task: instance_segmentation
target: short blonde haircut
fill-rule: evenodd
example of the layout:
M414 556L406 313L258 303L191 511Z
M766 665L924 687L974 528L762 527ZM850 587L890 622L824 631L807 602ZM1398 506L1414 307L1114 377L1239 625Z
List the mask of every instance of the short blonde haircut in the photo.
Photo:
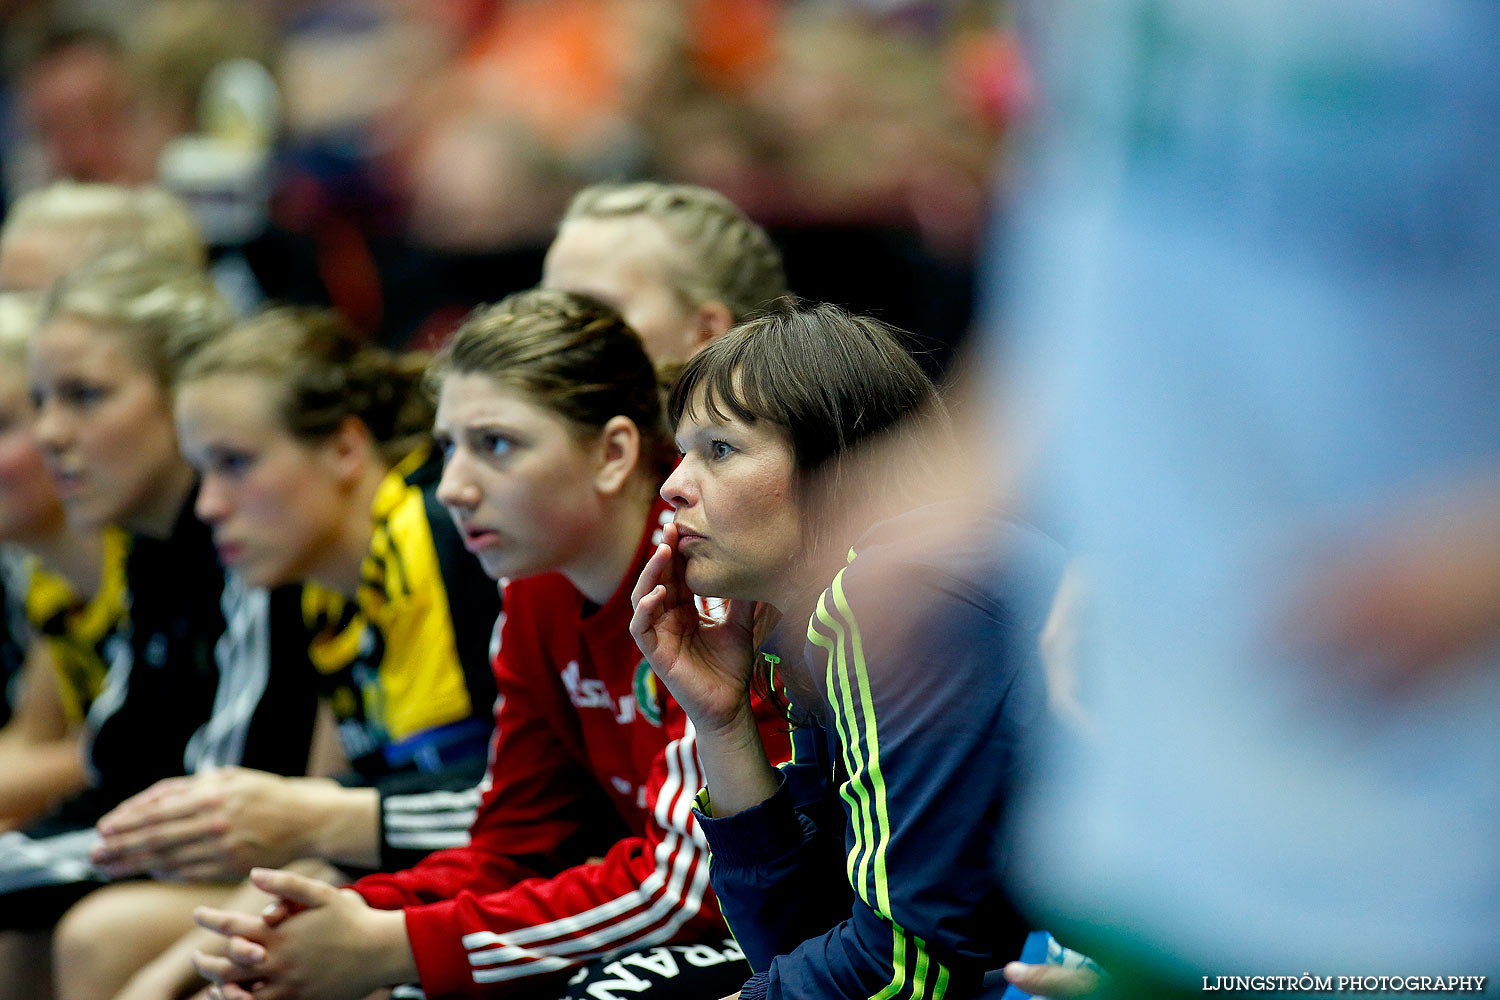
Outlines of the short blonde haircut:
M129 251L119 251L96 259L61 278L43 299L42 324L60 317L74 318L125 337L137 359L154 375L161 386L170 388L178 371L193 352L233 326L236 313L202 269L184 267L181 262Z
M40 227L77 233L82 240L81 259L87 259L116 250L130 248L191 268L203 268L207 261L207 248L195 217L186 203L161 188L59 181L21 196L12 206L0 232L0 240Z
M34 294L16 291L0 292L0 366L20 370L25 365L30 342L38 321L40 310L40 298Z
M693 308L710 301L723 302L736 322L787 293L782 257L764 230L721 193L695 185L634 182L592 185L575 194L562 219L562 224L581 219L604 219L643 216L659 224L681 251L678 261L671 262L669 279L675 291Z

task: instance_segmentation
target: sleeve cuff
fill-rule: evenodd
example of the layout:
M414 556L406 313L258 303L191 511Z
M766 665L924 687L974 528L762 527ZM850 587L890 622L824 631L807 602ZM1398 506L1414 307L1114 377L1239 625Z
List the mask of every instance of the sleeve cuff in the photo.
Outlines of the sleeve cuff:
M362 897L368 905L374 908L387 910L401 908L404 901L400 898L400 894L380 882L380 875L363 877L346 886Z
M717 819L695 809L697 821L709 844L714 865L749 866L784 856L801 846L807 835L803 817L798 814L791 801L784 774L778 774L779 786L770 798L733 816Z
M458 898L425 905L406 907L404 911L409 942L416 962L423 991L429 996L471 996L477 989L469 973L470 965L458 921Z
M769 973L759 973L746 982L741 988L739 995L740 1000L765 1000L769 995Z

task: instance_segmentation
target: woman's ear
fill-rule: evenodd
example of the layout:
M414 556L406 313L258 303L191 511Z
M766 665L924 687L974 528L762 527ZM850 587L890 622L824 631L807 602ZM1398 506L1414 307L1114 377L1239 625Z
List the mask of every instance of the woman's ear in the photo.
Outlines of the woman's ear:
M351 415L343 418L337 428L324 442L325 452L339 480L352 483L362 478L373 456L374 442L368 427L358 418Z
M689 346L689 353L695 353L718 337L727 332L733 325L733 317L729 309L724 303L714 300L710 300L699 305L694 313L692 340Z
M601 495L615 495L623 489L637 465L640 456L641 442L639 428L627 417L618 415L609 419L601 430L599 438L599 463L596 472L596 488Z

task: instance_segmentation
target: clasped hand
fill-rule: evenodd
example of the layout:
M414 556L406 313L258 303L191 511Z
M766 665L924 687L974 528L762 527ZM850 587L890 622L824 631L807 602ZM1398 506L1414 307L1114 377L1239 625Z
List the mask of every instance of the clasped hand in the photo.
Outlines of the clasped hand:
M240 879L255 865L283 865L305 853L309 822L307 811L301 805L300 787L294 779L238 767L226 767L194 775L165 779L120 804L97 823L100 841L90 856L93 863L113 878L147 874L158 878L185 881Z
M401 911L373 910L357 893L291 872L256 868L249 875L254 885L277 898L258 916L205 907L198 908L193 915L198 925L228 938L223 955L196 952L193 963L200 975L216 984L210 994L228 1000L358 1000L378 988L415 979L416 972Z

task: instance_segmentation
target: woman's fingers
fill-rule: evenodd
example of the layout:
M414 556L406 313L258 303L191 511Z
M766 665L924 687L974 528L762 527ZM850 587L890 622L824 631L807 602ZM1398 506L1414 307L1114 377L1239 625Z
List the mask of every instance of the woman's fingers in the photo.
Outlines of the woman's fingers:
M262 910L261 919L268 928L274 928L294 914L302 909L282 899L276 899L270 903Z
M311 908L329 905L337 899L339 890L335 887L319 880L310 878L293 871L263 868L253 868L250 873L250 881L263 891L302 908Z
M652 660L660 645L660 638L657 633L656 627L663 614L664 587L658 585L637 600L629 628L639 647L648 660Z
M256 966L265 961L267 956L266 949L258 943L239 937L232 937L229 942L227 950L227 957L238 966L249 967Z
M199 950L193 953L192 963L198 974L207 980L220 986L231 983L244 982L253 982L262 977L263 973L254 967L255 963L241 964L226 956L212 955Z
M262 920L256 916L199 905L193 912L193 919L199 926L227 937L238 936L252 939L263 936L267 928Z
M644 566L641 574L632 590L632 605L638 607L642 599L663 582L670 564L671 549L663 543L658 545Z
M95 827L106 838L152 826L168 821L189 818L203 810L206 805L199 783L192 777L180 777L163 780L102 816Z
M223 982L225 976L229 975L233 968L233 962L225 956L210 955L200 950L194 953L192 963L198 974L205 979L217 984Z
M1098 972L1086 967L1065 968L1059 965L1012 962L1004 966L1004 975L1007 981L1022 991L1050 1000L1080 1000L1094 995L1099 990L1101 977Z
M670 586L675 590L674 601L680 601L693 602L695 595L687 583L685 574L686 570L686 561L680 554L677 544L677 529L675 523L668 526L672 555L669 577Z

